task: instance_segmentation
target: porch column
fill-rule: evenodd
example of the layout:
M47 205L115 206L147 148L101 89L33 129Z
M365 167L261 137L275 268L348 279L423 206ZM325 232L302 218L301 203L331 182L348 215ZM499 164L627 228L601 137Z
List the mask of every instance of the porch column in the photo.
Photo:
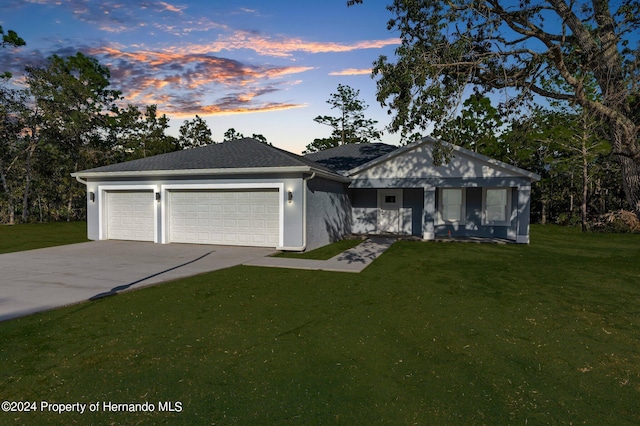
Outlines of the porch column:
M435 240L435 229L434 225L435 217L436 209L435 211L436 195L436 187L423 187L424 193L423 216L422 222L423 224L423 232L422 232L424 240Z
M518 214L517 223L517 230L516 241L517 243L528 244L529 240L530 207L531 189L531 184L527 185L522 185L518 186L517 195L517 210Z

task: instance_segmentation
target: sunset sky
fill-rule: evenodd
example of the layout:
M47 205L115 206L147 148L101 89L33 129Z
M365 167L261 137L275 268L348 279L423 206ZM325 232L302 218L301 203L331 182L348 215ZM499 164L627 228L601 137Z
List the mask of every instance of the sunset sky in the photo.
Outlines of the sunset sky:
M388 1L376 0L348 8L345 0L301 1L280 0L276 1L240 0L232 1L156 0L1 0L0 5L0 24L6 30L13 29L28 43L24 48L0 50L0 71L11 70L18 82L23 66L41 63L52 54L67 56L80 51L96 58L110 69L112 87L122 92L126 102L140 105L157 104L159 110L171 117L171 134L176 135L184 119L191 119L197 114L206 119L215 139L220 141L224 132L231 127L248 136L254 133L262 134L276 146L299 154L314 138L329 136L331 129L312 120L319 115L335 115L326 101L340 83L360 90L360 96L369 106L366 115L379 121L380 130L389 123L389 117L375 99L375 82L370 75L371 63L381 55L392 56L399 43L398 34L387 31L386 23L391 16L385 7ZM383 142L397 144L399 137L385 131Z

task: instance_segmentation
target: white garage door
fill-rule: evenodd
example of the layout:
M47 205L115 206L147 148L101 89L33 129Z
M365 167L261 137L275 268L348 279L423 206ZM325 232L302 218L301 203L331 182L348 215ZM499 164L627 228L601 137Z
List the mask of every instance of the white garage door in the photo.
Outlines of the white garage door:
M275 247L279 245L279 193L277 189L269 190L251 190L174 191L170 192L169 219L169 242L254 246Z
M153 191L109 191L106 193L107 199L107 239L123 240L154 241L154 195Z

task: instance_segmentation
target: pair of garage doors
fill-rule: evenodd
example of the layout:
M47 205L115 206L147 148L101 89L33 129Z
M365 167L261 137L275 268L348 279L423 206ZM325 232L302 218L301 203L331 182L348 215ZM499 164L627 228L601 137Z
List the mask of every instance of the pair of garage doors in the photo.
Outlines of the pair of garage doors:
M167 234L165 242L276 247L279 242L279 193L277 189L253 190L166 191L165 209L160 209L164 214L162 227ZM149 241L160 240L155 236L158 228L156 220L158 205L153 191L106 191L106 198L106 234L108 239Z

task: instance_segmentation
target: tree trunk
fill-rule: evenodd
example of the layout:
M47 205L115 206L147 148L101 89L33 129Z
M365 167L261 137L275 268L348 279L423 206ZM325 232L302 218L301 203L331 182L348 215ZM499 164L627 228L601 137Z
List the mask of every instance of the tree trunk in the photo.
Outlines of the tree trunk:
M15 224L15 207L14 198L8 183L4 167L3 168L2 163L0 163L0 179L2 182L2 186L4 190L7 195L8 220L8 224L11 225Z
M541 225L545 225L547 221L547 201L546 196L542 193L541 200Z
M587 232L588 228L587 223L587 207L588 185L588 167L586 141L587 136L586 129L582 129L584 130L582 141L582 183L582 201L581 210L582 228L582 232Z
M30 188L31 181L32 175L32 158L37 146L36 144L33 144L28 148L25 163L25 186L23 196L22 223L26 223L28 220L28 204Z
M70 222L73 211L73 194L71 193L69 193L67 207L68 214L67 215L67 222Z
M587 201L589 185L588 166L588 155L587 142L589 139L589 115L583 109L581 122L582 128L580 151L582 158L582 192L581 215L581 226L582 232L587 232L588 228L587 219Z
M71 222L71 219L73 215L73 183L76 181L70 181L72 182L69 187L69 195L67 199L67 222ZM76 172L78 171L78 163L77 160L73 168L73 171Z
M38 195L37 200L38 200L39 214L39 219L40 223L42 223L44 222L43 219L42 204L40 195Z
M628 157L621 156L619 159L621 165L623 186L629 206L639 219L640 217L640 163L636 162L632 159Z
M623 186L627 201L632 211L640 218L640 156L634 156L635 152L631 147L636 146L638 137L638 130L634 124L622 120L618 120L612 124L613 144L614 153L618 154L621 167Z

